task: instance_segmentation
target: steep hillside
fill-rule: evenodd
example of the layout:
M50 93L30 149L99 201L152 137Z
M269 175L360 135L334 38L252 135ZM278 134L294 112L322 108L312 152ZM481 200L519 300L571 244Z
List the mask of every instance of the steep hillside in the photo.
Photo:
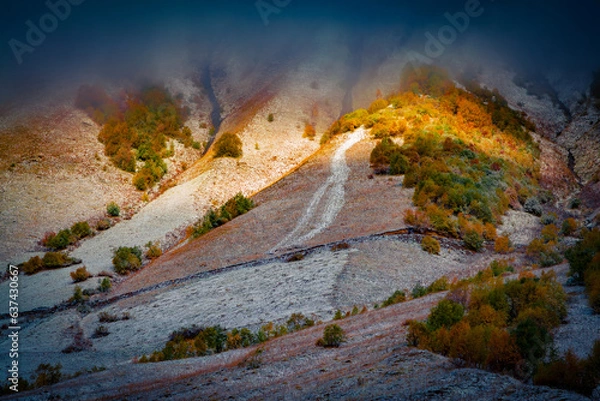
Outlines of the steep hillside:
M404 393L407 398L459 399L466 391L480 398L579 399L575 394L526 385L506 376L464 367L457 361L407 347L407 320L424 320L449 287L458 292L465 284L503 273L487 268L494 259L511 257L492 266L508 266L523 278L530 278L538 263L546 267L561 262L556 243L549 240L532 248L533 238L551 236L566 245L569 237L550 230L546 221L575 215L564 212L554 218L548 213L556 210L539 184L555 167L556 156L544 158L525 118L510 108L499 95L474 87L472 93L455 87L442 70L430 69L424 76L403 74L406 91L376 100L367 110L357 110L340 118L323 134L320 146L302 135L314 88L305 84L319 69L306 70L306 75L287 77L286 88L267 95L258 111L227 117L243 143L243 158L213 158L212 150L177 179L176 184L149 202L132 217L83 242L71 252L93 274L111 270L112 251L119 246L137 246L159 239L162 247L178 244L135 273L114 278L112 291L78 299L69 273L75 268L49 270L21 279L22 311L29 313L20 333L22 377L31 377L40 364L62 364L63 375L85 375L23 395L31 400L48 392L65 399L118 399L125 393L129 399L152 399L167 395L184 399L234 396L243 399L263 399L265 382L273 390L268 398L306 399L327 393L332 399ZM228 345L191 360L135 363L140 358L172 359L166 350L177 329L194 331L193 326L223 330L220 338ZM253 195L254 209L199 236L177 243L209 207L218 206L239 191ZM566 336L584 321L596 326L597 316L583 319L580 306L572 305L573 321L559 329L558 346L563 351L576 344L582 358L594 337ZM351 316L338 322L347 335L347 342L337 349L323 349L314 345L329 320ZM256 333L259 344L239 350L232 339L237 328ZM317 326L286 335L293 314L309 317ZM305 108L292 112L293 94L306 90ZM568 267L561 265L553 268L564 284ZM95 289L97 277L80 284L85 289ZM54 309L32 311L59 304L73 295L74 299ZM426 247L426 240L437 244L438 250Z

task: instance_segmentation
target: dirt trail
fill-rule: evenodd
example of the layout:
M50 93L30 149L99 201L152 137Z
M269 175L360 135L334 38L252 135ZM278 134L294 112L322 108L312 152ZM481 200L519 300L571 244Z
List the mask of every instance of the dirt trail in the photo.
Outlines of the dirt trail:
M344 205L345 201L345 185L349 175L350 170L346 162L346 152L365 137L365 129L361 127L348 136L335 153L331 161L331 174L325 183L315 193L304 214L295 227L283 240L269 251L273 253L278 250L300 245L320 233L332 224L334 220ZM319 206L324 203L321 216L317 216Z

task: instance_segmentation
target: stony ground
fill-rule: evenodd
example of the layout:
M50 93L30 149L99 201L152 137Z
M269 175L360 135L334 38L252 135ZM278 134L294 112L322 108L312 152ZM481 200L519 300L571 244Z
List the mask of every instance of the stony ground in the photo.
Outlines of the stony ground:
M226 81L215 83L217 96L224 101L225 127L240 128L244 149L243 159L198 163L183 173L174 188L141 209L139 195L129 187L129 177L107 166L96 138L97 128L81 114L57 110L25 128L35 140L27 144L16 141L23 133L15 122L4 120L0 150L2 156L0 235L6 244L0 260L20 261L37 249L34 242L48 229L57 230L101 212L110 199L129 205L136 215L86 242L74 252L94 272L110 269L111 248L121 245L141 245L158 239L165 248L177 242L186 227L209 207L217 205L240 190L255 195L256 209L197 240L184 243L116 286L110 296L122 295L151 288L162 282L199 274L180 283L132 296L85 315L72 309L24 324L22 332L24 375L28 376L39 362L62 363L65 373L100 365L110 369L23 395L24 399L124 399L224 399L359 399L367 397L385 399L581 399L573 394L525 385L510 378L470 369L460 369L445 358L405 347L405 320L425 317L440 294L343 320L349 340L340 349L326 350L313 346L322 333L323 325L268 342L258 357L256 347L203 358L144 365L130 363L133 357L160 348L171 330L192 324L221 324L229 328L246 325L255 328L268 320L279 321L298 311L327 321L335 309L379 303L397 289L409 290L419 283L425 286L440 276L464 277L487 265L492 255L485 253L474 255L448 242L438 257L422 252L417 237L375 235L404 228L402 213L411 205L412 191L401 187L402 177L372 177L367 158L375 143L367 138L353 144L352 135L338 138L307 160L319 143L301 137L305 122L316 123L319 134L338 115L343 91L331 76L339 64L338 53L333 52L318 63L300 66L292 75L279 77L255 99L261 107L248 116L240 115L239 101L255 91L246 75L248 87L230 88ZM583 357L598 334L600 323L587 306L580 288L570 288L569 322L557 331L557 346L560 352L570 348ZM21 281L23 309L54 305L73 294L67 269L43 273ZM525 245L540 231L539 219L514 210L507 215L499 232L509 234L515 245ZM379 82L397 81L398 62L390 58L377 71L379 77L362 89L361 99L370 99ZM130 314L130 319L107 324L111 334L103 338L92 338L101 311ZM559 181L564 168L565 152L554 148L542 168ZM288 263L273 258L295 250L304 252L304 260ZM77 341L85 343L84 351L68 355L59 352ZM232 77L245 73L233 60L223 67ZM512 101L531 98L519 87L510 87ZM329 246L316 246L345 240L349 248L334 253ZM61 150L78 146L77 135L83 135L88 142L83 149L70 153ZM558 117L541 128L550 131L566 124ZM194 83L178 81L168 85L189 90ZM488 82L509 81L511 77L487 75ZM546 99L533 103L537 111L549 107ZM567 194L572 188L572 180L565 180L561 190ZM258 369L248 369L248 360L257 361ZM214 275L209 271L228 266L232 267ZM273 112L276 122L268 124L266 116ZM70 213L55 213L59 207ZM85 285L96 286L95 278Z
M204 399L280 400L297 399L350 399L459 400L470 398L485 400L581 400L586 398L571 393L526 385L511 378L477 370L458 368L446 358L406 347L404 337L407 330L403 323L408 319L422 319L443 294L437 294L345 319L338 322L347 334L347 340L339 349L324 349L313 345L322 334L322 325L273 340L259 346L206 357L152 364L118 365L108 371L85 376L25 395L28 400L46 400L52 397L69 400L118 399L143 400L165 398L181 400Z

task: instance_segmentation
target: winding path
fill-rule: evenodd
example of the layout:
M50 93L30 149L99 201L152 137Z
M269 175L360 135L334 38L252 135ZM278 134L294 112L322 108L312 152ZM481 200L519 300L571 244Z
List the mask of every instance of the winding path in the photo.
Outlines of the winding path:
M280 242L268 252L273 253L279 250L289 248L300 245L323 231L332 224L338 214L341 210L345 202L345 184L348 178L350 170L346 162L346 152L353 146L362 140L365 135L365 129L361 127L350 134L336 151L331 162L331 174L327 180L314 194L306 210L294 229ZM320 205L322 212L320 216L316 216Z

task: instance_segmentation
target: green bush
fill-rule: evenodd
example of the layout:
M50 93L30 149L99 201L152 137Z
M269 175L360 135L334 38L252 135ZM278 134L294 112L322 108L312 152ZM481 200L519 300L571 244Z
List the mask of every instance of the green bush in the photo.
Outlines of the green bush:
M92 234L92 231L90 227L88 222L84 221L80 222L78 222L74 224L71 228L71 233L78 239L82 239Z
M568 218L563 221L561 230L561 234L566 235L564 236L569 236L573 234L578 230L579 226L578 222L573 218Z
M546 243L552 241L557 241L558 239L559 230L557 226L551 223L542 228L541 234L542 238Z
M104 219L99 220L96 225L96 230L101 231L103 231L108 229L111 227L111 223L109 219L104 218Z
M381 307L386 307L388 306L406 301L406 296L404 292L399 290L397 290L386 300L382 303Z
M64 267L68 266L72 261L65 253L59 252L47 252L42 259L45 268L51 268L49 269Z
M543 210L539 200L535 197L529 197L525 202L524 206L524 210L528 213L532 214L536 216L542 216L542 214Z
M532 319L526 319L518 323L512 334L521 353L527 360L534 364L545 356L552 339L548 331L542 326L538 324Z
M402 175L407 173L410 168L410 164L407 158L403 155L399 153L392 153L390 157L390 168L389 173L392 175Z
M22 267L23 272L28 275L32 275L40 271L44 268L44 263L42 259L38 256L34 256L24 263Z
M141 268L142 250L138 247L119 247L114 253L113 261L114 268L117 273L123 275L127 275L129 272L137 270Z
M425 236L422 240L421 245L422 249L427 252L431 254L435 254L438 255L440 252L440 245L438 241L434 238L430 236Z
M463 239L465 246L469 249L477 252L481 250L483 246L484 242L484 238L477 231L471 230L464 235Z
M226 132L219 138L215 144L215 158L226 157L237 158L241 157L243 153L242 148L243 144L237 134L231 133Z
M84 293L81 287L77 285L74 289L73 295L70 299L69 301L76 304L81 304L85 302L88 298Z
M540 218L540 222L544 225L555 224L558 218L559 217L555 214L557 213L544 213Z
M77 241L77 237L72 233L70 229L64 229L54 236L49 237L46 242L48 247L54 250L64 250L70 245Z
M100 280L99 281L98 291L105 293L109 291L111 289L112 285L112 284L109 278L107 277L105 277Z
M565 255L570 264L570 274L576 276L583 281L586 271L593 268L598 269L599 267L592 263L595 257L600 251L600 228L595 228L591 231L583 230L582 235L582 240L565 252Z
M323 337L317 341L317 346L330 347L338 347L345 341L345 337L343 329L338 325L334 324L330 324L324 328Z
M149 259L154 259L160 257L162 254L162 250L159 245L160 244L156 243L148 242L146 245L147 250L146 253L146 257Z
M413 288L411 292L412 299L416 299L424 296L428 294L427 288L421 285L421 283L417 283Z
M377 112L382 109L386 108L389 104L389 102L385 99L378 99L374 101L373 101L370 106L368 110L369 114L372 114Z
M370 156L370 160L371 166L376 172L387 172L389 169L392 157L400 152L400 148L393 140L388 137L386 137L379 141L378 143L372 151ZM400 169L400 161L396 160L396 164L395 169Z
M156 183L160 181L167 172L167 166L162 159L155 157L145 161L144 166L136 173L132 179L132 183L138 190L143 191L153 187Z
M493 260L490 264L490 268L494 277L502 276L501 275L506 272L510 272L513 273L514 269L507 260Z
M267 119L268 122L273 122L274 120L274 115L275 114L272 113L268 114Z
M464 314L464 307L458 303L448 299L444 299L438 303L439 304L432 309L426 324L430 330L436 330L442 327L450 328L451 327L462 319Z
M447 276L443 276L436 280L427 287L427 293L434 293L448 290L450 286Z
M192 227L192 236L196 238L206 233L215 228L220 226L237 217L250 211L254 206L254 202L250 199L246 198L241 192L229 199L223 206L217 210L211 209Z
M92 276L87 270L85 266L83 266L78 268L74 271L70 273L70 275L74 282L76 283L85 281Z
M120 207L114 202L110 202L107 206L107 213L109 216L116 217L120 215Z
M55 384L59 382L63 376L61 370L63 365L59 364L55 365L45 364L40 364L36 369L35 373L36 375L34 385L36 387L40 387Z
M306 317L300 313L295 313L290 316L286 323L287 328L290 333L314 326L314 320Z

